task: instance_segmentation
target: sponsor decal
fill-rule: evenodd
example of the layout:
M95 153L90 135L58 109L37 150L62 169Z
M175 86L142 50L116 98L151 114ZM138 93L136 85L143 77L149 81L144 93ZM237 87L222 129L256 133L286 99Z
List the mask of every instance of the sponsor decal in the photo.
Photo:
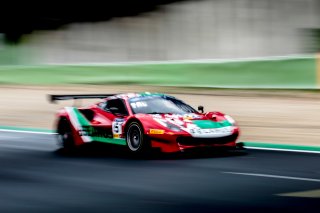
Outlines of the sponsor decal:
M102 138L112 138L112 135L109 129L109 132L108 129L104 127L100 127L86 126L82 126L82 128L78 130L78 134L81 136L99 137Z
M199 128L200 127L194 128L181 128L184 130L189 133L194 137L202 138L219 137L223 137L231 135L233 131L233 127L229 126L225 127L219 128L203 129Z
M147 107L148 106L146 102L142 101L140 101L136 102L130 103L131 107L135 109L136 108Z
M183 116L183 118L189 120L194 119L190 116L187 115Z
M201 128L195 129L191 129L189 130L191 134L231 134L232 132L232 128L226 127L222 128L212 129L199 129Z
M113 134L113 138L115 139L119 139L120 138L120 134Z
M194 137L203 138L208 138L213 137L211 138L219 137L223 137L231 135L233 132L233 128L231 124L227 121L213 122L215 121L205 120L193 120L192 123L186 123L186 128L181 128L185 131L189 133Z
M149 132L151 134L164 134L165 131L160 129L150 129Z
M182 118L183 119L187 120L198 119L202 117L194 113L190 113L188 114L181 115L179 114L165 114L165 118L180 119Z
M189 113L191 114L186 114L182 117L185 119L192 120L193 119L197 119L201 117L201 116L198 115L193 113Z

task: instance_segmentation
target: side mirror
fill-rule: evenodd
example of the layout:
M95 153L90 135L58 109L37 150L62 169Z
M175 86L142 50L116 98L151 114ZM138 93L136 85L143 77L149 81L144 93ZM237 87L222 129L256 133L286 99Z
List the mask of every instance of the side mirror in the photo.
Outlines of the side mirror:
M201 111L201 113L204 113L204 107L200 105L199 107L198 105L198 111Z

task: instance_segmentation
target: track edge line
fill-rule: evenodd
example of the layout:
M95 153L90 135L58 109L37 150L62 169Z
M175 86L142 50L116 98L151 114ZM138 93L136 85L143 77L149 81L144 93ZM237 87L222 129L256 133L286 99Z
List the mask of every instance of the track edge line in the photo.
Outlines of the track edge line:
M288 151L295 152L314 153L320 153L320 146L299 145L289 144L272 143L258 142L239 142L236 144L243 146L244 148L251 149L267 150L278 151Z
M57 133L53 130L48 129L34 128L23 127L7 126L0 126L0 131L5 132L18 132L22 133L39 134L54 134Z

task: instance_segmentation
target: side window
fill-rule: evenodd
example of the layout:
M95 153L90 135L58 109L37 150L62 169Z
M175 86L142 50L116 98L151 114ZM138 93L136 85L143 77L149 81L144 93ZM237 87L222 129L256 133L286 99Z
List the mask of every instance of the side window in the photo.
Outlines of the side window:
M104 110L110 112L114 114L128 115L128 112L124 103L122 99L112 99L105 102L102 103L104 104L98 105Z
M107 105L107 101L106 101L99 103L98 106L100 109L105 110L105 109Z

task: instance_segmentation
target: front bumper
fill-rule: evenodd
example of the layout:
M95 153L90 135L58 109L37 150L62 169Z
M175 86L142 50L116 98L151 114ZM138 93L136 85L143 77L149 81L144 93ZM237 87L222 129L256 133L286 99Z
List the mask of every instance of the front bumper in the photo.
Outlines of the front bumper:
M231 135L223 137L207 138L195 138L188 134L164 134L160 136L156 136L148 135L151 142L152 147L156 148L160 148L162 152L181 152L188 149L198 148L213 147L217 147L236 148L236 141L239 135L239 131L236 127Z

